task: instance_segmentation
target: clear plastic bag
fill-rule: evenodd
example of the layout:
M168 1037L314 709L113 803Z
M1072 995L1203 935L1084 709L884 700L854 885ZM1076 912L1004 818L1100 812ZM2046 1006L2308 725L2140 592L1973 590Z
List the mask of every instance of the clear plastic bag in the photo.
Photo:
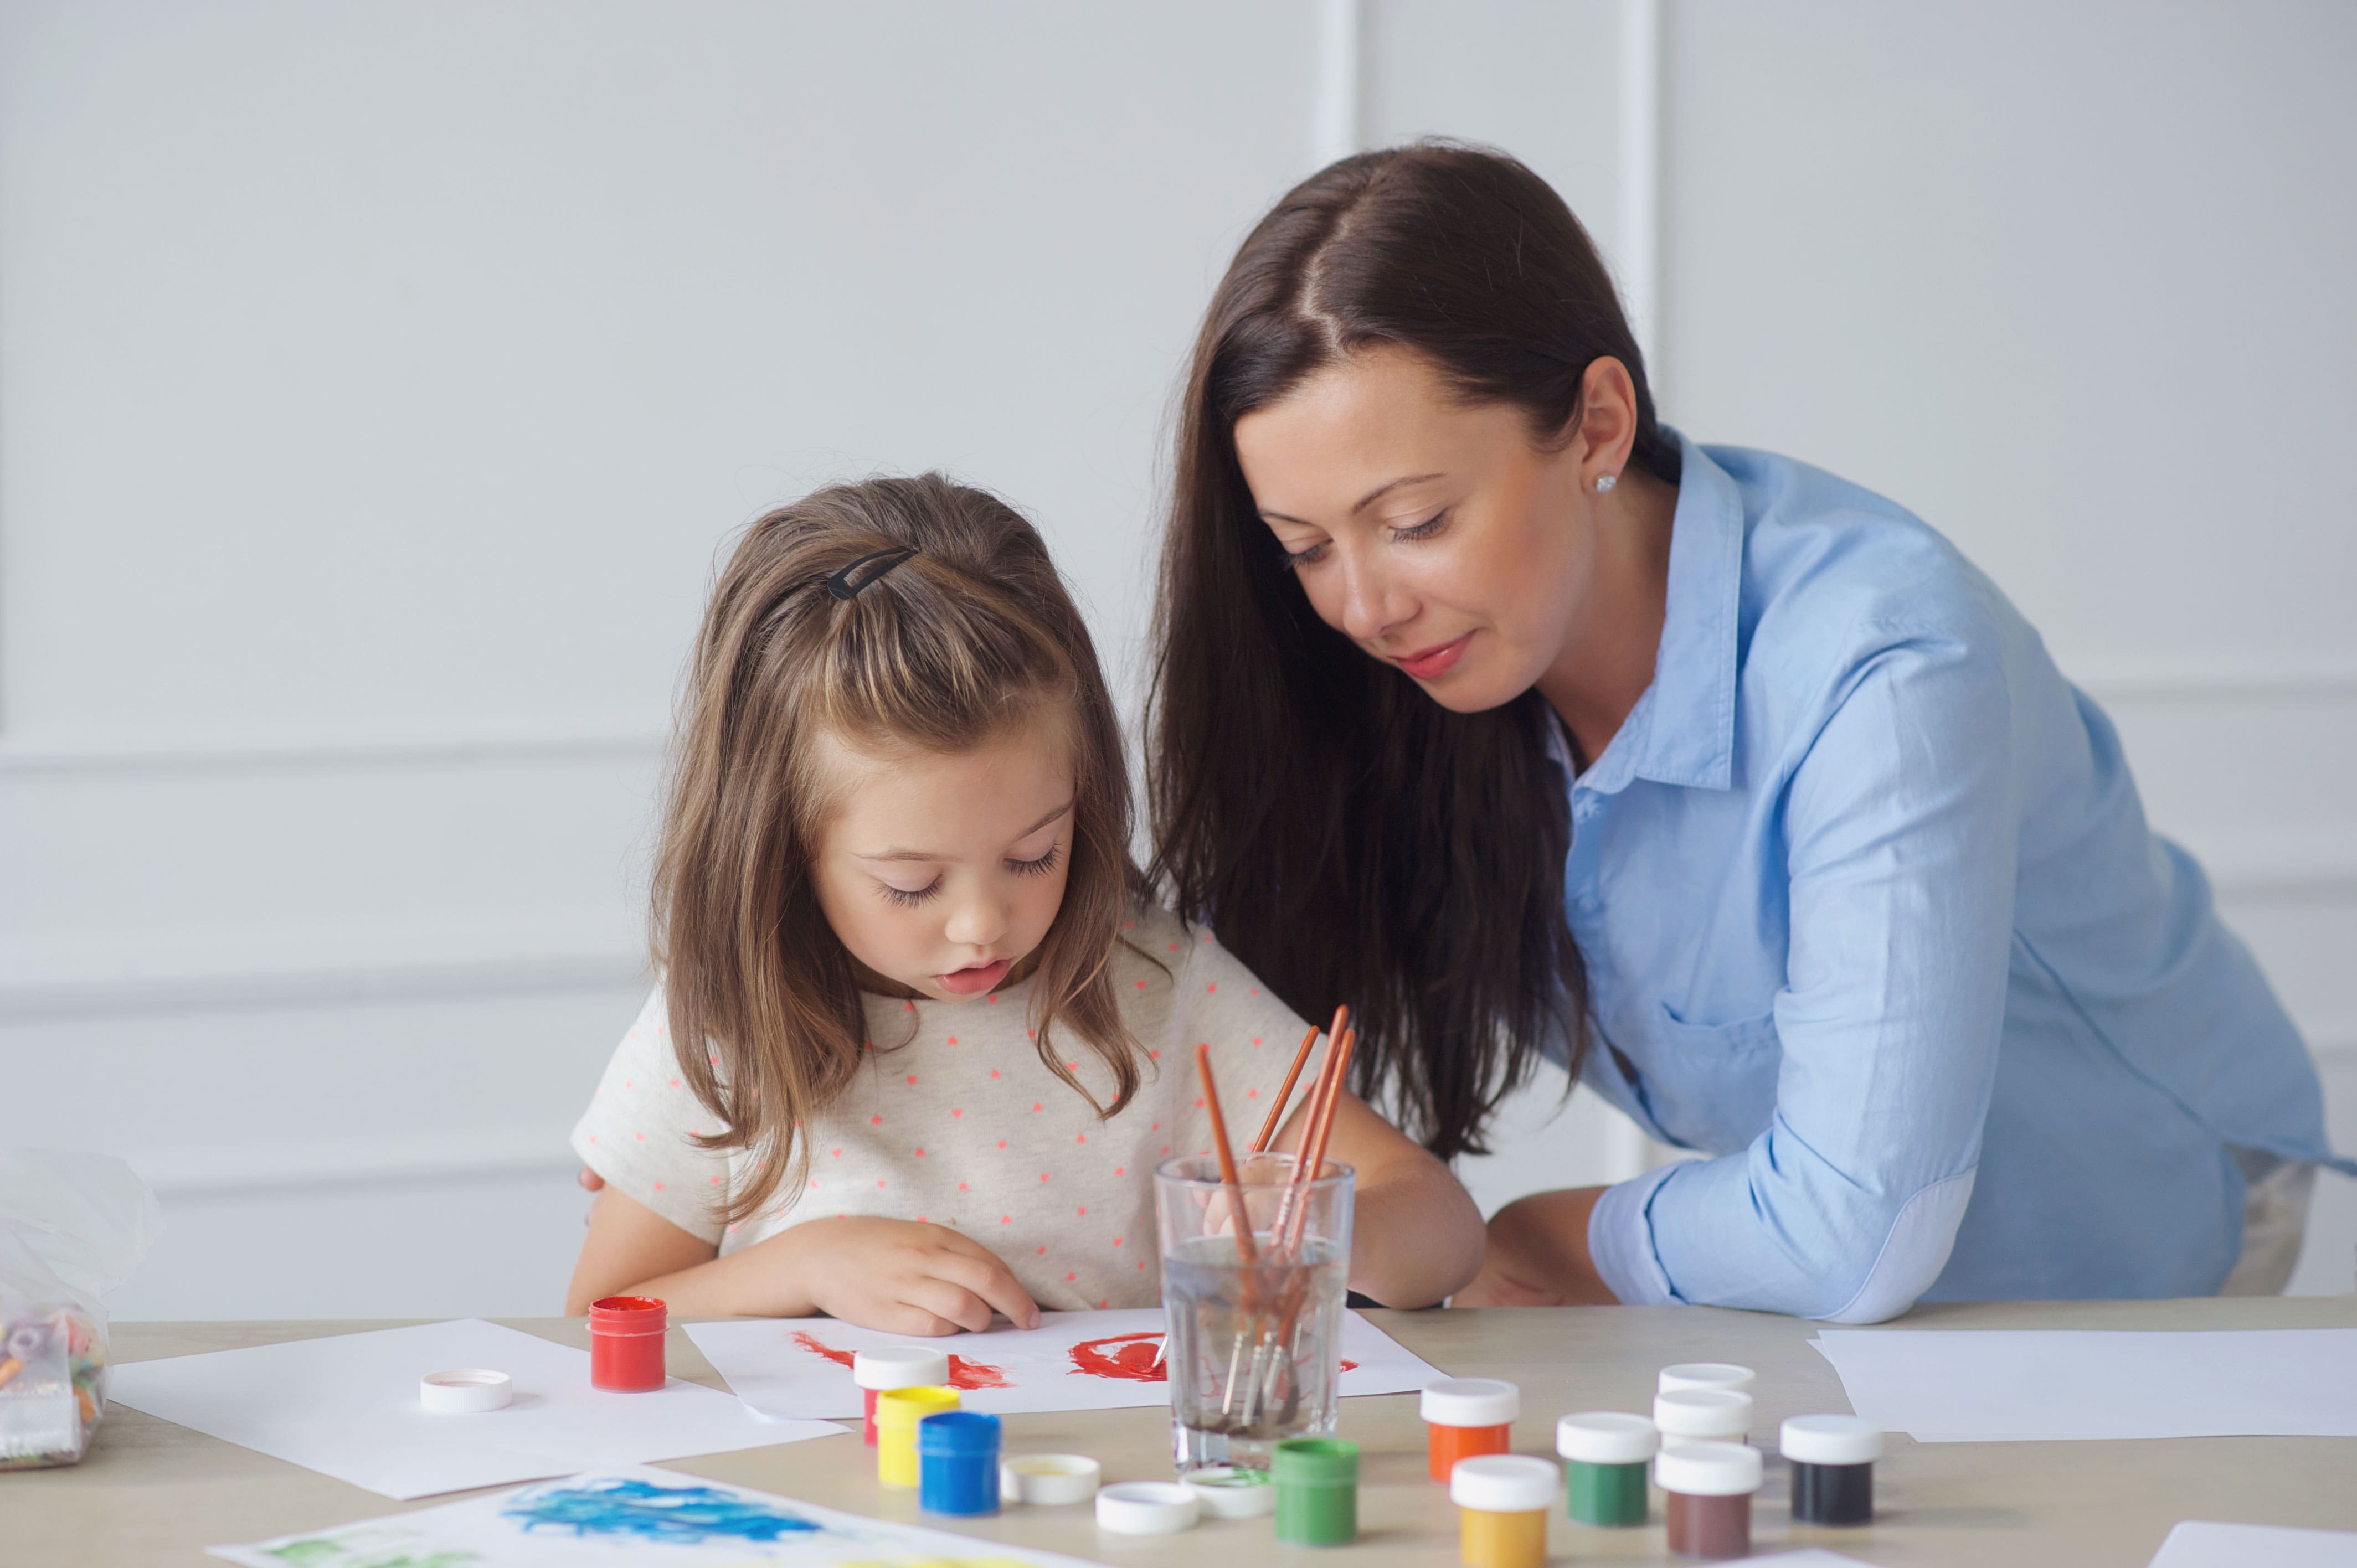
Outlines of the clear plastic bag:
M74 1464L82 1458L105 1409L106 1325L102 1297L126 1279L162 1229L161 1212L152 1193L123 1160L114 1156L59 1151L0 1151L0 1471Z

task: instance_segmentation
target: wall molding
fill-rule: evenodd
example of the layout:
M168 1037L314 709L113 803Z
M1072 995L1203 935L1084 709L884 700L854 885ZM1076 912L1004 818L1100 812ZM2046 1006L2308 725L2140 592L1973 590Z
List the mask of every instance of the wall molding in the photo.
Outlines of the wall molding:
M444 726L386 725L320 730L286 729L199 735L123 730L44 736L38 730L0 736L0 779L217 771L288 772L423 767L455 768L652 761L659 758L669 738L668 724L639 717L606 716L570 721L522 718ZM2111 659L2092 656L2061 660L2064 674L2105 705L2266 703L2329 705L2357 701L2357 655L2253 660Z
M1652 378L1659 378L1662 369L1661 338L1662 54L1663 27L1660 0L1620 0L1618 75L1618 281L1630 324Z
M38 734L0 736L0 777L79 776L204 771L289 771L650 760L660 756L669 737L665 725L614 718L564 725L532 721L435 728L388 726L371 729L230 733L217 736L160 736L131 732L44 738Z
M364 1138L328 1143L253 1143L127 1153L124 1157L159 1197L167 1201L238 1197L332 1188L565 1177L578 1170L580 1163L568 1147L569 1126L476 1129L392 1138Z
M1364 58L1362 21L1360 0L1320 0L1317 10L1310 153L1315 169L1362 150Z
M429 1001L643 987L651 982L643 949L591 948L566 951L274 966L228 963L162 975L0 983L0 1025L120 1016Z

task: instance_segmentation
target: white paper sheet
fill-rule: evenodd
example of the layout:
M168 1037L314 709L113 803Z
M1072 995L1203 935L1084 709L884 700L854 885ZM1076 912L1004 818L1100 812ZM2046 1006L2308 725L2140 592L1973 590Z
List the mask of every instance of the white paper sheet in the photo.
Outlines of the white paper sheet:
M781 1564L788 1568L876 1568L881 1560L973 1568L1089 1568L1081 1560L915 1526L870 1520L769 1494L659 1470L622 1466L513 1491L248 1545L212 1547L210 1554L252 1568L387 1568L387 1564L454 1568L721 1568L725 1564Z
M1827 1330L1814 1343L1835 1366L1857 1413L1886 1430L1905 1432L1923 1442L2155 1438L2229 1435L2357 1436L2357 1329L2157 1332Z
M675 1380L662 1390L620 1394L590 1387L588 1354L504 1326L468 1319L116 1365L109 1375L111 1401L337 1477L386 1497L404 1499L608 1466L737 1450L840 1434L846 1429L823 1422L766 1422L721 1391ZM418 1381L429 1371L481 1367L509 1373L516 1390L508 1408L477 1414L436 1414L422 1409Z
M2357 1568L2357 1533L2209 1521L2186 1521L2175 1526L2152 1561L2149 1568Z
M1169 1401L1165 1369L1155 1365L1155 1348L1164 1331L1164 1314L1157 1308L1043 1313L1042 1327L1027 1331L1003 1325L983 1334L920 1341L865 1329L826 1318L745 1320L689 1325L686 1331L735 1391L756 1410L778 1417L858 1418L864 1402L848 1369L852 1352L884 1345L919 1344L952 1354L952 1378L967 1409L1001 1414L1165 1405ZM1338 1391L1344 1397L1413 1391L1443 1375L1354 1312L1346 1312L1340 1351L1344 1363Z

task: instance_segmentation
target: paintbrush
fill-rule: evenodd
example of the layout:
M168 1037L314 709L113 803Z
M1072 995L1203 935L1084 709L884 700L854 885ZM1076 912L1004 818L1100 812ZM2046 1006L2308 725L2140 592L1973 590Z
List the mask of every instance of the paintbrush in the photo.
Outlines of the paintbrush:
M1313 1026L1306 1035L1286 1076L1271 1110L1251 1147L1253 1153L1264 1153L1281 1126L1295 1085L1319 1033ZM1340 1039L1349 1014L1348 1004L1343 1004L1337 1008L1325 1037L1330 1042Z

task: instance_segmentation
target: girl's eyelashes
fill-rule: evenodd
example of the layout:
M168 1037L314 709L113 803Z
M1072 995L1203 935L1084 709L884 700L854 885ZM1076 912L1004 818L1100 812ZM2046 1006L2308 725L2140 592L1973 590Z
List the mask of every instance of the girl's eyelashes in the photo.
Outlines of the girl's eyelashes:
M1060 857L1061 843L1053 843L1042 856L1028 860L1009 860L1006 864L1010 870L1023 875L1045 875L1055 868Z
M937 876L934 881L921 888L913 890L900 888L887 883L878 882L877 886L881 896L893 905L903 908L913 908L927 902L938 896L942 886L942 880Z

